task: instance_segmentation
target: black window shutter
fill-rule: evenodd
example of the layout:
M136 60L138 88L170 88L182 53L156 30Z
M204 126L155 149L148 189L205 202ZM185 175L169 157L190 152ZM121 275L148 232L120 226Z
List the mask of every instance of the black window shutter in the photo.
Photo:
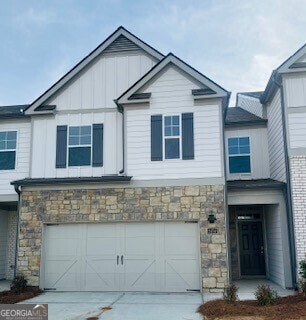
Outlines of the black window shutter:
M190 160L194 159L194 139L193 118L193 113L183 113L182 116L182 159L185 160Z
M98 167L103 166L103 124L93 124L93 157L92 166L94 167Z
M163 146L162 135L162 115L152 115L151 118L151 161L162 161L163 157L162 146Z
M61 125L63 126L57 126L57 131L56 150L56 168L66 168L67 150L67 126L65 125Z

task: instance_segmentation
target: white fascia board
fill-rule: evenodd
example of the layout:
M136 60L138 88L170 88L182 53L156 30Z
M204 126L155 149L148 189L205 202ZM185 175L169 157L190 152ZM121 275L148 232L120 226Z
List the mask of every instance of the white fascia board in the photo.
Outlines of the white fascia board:
M293 64L299 60L302 56L306 54L306 44L299 49L290 57L277 68L277 72L282 74L283 73L290 73L295 72L306 71L306 68L290 68Z
M222 97L227 97L228 92L195 70L173 55L171 53L163 59L159 64L154 67L141 79L137 82L121 96L117 99L117 103L127 105L125 104L130 104L135 102L135 100L129 100L129 97L134 94L140 89L157 74L162 70L169 64L171 63L188 74L200 83L216 92L216 94L204 95L194 96L194 100L202 99Z

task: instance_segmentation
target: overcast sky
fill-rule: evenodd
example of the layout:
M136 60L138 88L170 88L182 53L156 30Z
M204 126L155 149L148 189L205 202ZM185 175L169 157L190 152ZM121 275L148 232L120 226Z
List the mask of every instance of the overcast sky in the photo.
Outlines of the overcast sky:
M21 104L30 103L34 100L99 44L120 25L124 27L164 54L173 53L228 90L233 92L231 104L234 104L236 92L263 90L272 71L306 42L306 0L185 0L106 0L0 0L0 37L1 41L0 60L0 105Z

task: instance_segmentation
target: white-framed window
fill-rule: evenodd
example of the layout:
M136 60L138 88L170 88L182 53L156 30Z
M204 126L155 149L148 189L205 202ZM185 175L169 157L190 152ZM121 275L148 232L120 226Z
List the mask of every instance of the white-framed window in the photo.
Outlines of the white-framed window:
M181 136L180 115L165 115L164 118L164 130L163 128L164 134L164 158L167 159L180 159L181 157Z
M89 124L89 126L69 126L68 145L68 166L90 166L92 161L92 128Z
M0 134L0 170L15 170L16 158L17 135L17 131L1 131Z
M228 138L228 146L229 168L229 173L233 174L242 173L251 173L250 147L250 138L248 137L230 137L232 138Z

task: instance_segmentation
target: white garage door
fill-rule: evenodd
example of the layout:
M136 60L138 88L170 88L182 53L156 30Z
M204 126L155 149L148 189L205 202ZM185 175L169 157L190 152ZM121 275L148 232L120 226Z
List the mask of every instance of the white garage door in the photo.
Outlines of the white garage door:
M198 228L196 223L161 223L134 223L46 225L44 240L43 287L47 290L70 291L146 291L169 292L183 292L200 289L200 277L198 247Z

